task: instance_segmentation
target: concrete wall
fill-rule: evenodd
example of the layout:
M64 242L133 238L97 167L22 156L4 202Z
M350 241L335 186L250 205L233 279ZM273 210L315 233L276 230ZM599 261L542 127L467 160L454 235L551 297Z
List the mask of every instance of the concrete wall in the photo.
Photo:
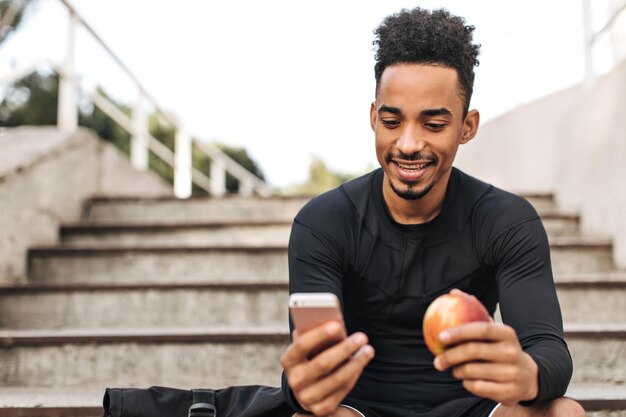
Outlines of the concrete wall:
M580 212L583 233L605 235L614 238L614 258L620 268L626 268L626 62L609 74L600 78L591 86L576 86L517 109L480 127L477 137L459 150L456 165L467 172L503 188L518 192L554 192L559 208Z
M626 268L626 65L622 65L619 71L615 71L602 78L592 90L586 92L576 107L568 115L569 123L564 123L561 133L562 137L558 176L556 186L558 204L564 208L578 211L581 215L581 225L584 233L608 235L614 237L614 256L620 267Z
M456 161L458 167L492 184L518 192L554 192L557 183L560 140L563 122L571 111L577 104L581 93L581 88L576 86L549 96L539 101L522 106L513 111L481 125L477 135L473 140L459 149Z
M94 195L104 194L125 195L168 195L172 193L170 187L153 174L136 172L132 167L127 158L112 145L101 140L88 130L80 130L72 135L62 134L54 128L26 127L0 130L0 282L21 281L26 279L26 253L29 246L55 244L58 240L58 228L61 223L79 221L81 214L83 201Z

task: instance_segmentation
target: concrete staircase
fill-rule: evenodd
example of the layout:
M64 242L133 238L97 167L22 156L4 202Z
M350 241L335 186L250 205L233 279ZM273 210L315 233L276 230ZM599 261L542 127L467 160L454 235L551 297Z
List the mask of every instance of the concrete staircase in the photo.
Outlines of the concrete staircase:
M287 268L286 251L291 221L305 199L197 198L181 201L170 198L94 198L85 203L82 223L63 225L58 246L30 248L28 259L28 284L0 286L0 416L99 416L102 393L106 386L135 386L166 385L184 388L255 384L280 385L279 355L288 343L287 314ZM549 195L527 196L539 210L549 232L557 287L566 325L566 337L575 360L575 373L569 394L583 403L590 416L626 416L626 273L614 270L609 239L578 235L578 216L557 211Z

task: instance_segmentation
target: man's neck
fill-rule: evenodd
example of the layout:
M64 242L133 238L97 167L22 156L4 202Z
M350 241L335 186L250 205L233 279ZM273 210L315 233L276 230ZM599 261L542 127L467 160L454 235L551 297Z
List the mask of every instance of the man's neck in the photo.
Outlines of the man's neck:
M419 224L426 223L434 219L442 210L449 179L452 171L450 169L433 187L426 195L419 199L415 200L410 200L402 198L392 189L386 176L383 179L383 195L385 202L392 217L397 223L404 224Z

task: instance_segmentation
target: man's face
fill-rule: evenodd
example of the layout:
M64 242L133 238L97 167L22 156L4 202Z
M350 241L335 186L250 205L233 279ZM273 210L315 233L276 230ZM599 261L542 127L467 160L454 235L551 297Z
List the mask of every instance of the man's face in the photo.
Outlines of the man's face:
M371 125L375 133L377 158L385 173L384 187L392 189L396 195L404 199L413 200L423 197L434 187L446 187L450 172L459 144L468 142L475 134L478 124L478 113L474 111L468 113L468 117L463 118L464 102L459 93L458 75L454 69L440 66L417 64L398 64L386 68L382 74L376 99L371 108Z

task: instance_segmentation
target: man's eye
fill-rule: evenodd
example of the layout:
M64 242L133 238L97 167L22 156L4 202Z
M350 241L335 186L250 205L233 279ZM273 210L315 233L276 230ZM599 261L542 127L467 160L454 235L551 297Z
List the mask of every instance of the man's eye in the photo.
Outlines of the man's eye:
M437 123L427 123L426 126L428 129L436 131L438 130L442 130L446 125L447 124Z
M398 127L400 124L401 123L397 120L388 120L382 119L382 123L385 127L392 128Z

